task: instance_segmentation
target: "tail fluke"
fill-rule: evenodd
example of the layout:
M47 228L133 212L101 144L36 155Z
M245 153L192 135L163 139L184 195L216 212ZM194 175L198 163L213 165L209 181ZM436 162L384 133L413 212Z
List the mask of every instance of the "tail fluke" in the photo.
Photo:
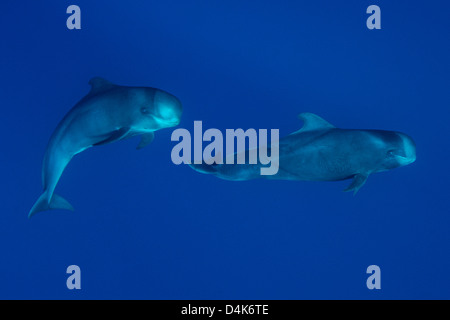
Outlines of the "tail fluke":
M47 192L44 192L39 198L36 202L32 208L29 213L28 218L30 218L35 214L39 212L54 209L60 209L69 210L73 211L74 209L70 203L62 197L54 193L50 201L48 201L48 196Z

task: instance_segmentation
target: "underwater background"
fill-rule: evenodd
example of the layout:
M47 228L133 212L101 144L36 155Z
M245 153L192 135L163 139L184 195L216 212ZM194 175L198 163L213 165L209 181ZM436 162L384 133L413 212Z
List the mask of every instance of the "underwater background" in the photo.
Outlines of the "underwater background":
M363 1L211 1L6 1L0 7L1 52L0 57L1 150L0 299L450 299L449 120L450 114L449 1ZM299 112L314 112L339 128L379 129L401 131L415 139L418 159L411 165L371 176L356 196L342 192L352 181L331 182L257 181L232 182L197 173L186 165L173 165L170 155L175 143L169 139L174 128L157 131L153 144L137 152L138 137L83 151L70 162L55 190L75 207L75 211L47 211L28 219L28 212L42 191L41 168L46 145L58 122L89 90L88 80L97 75L121 85L157 87L172 93L182 101L184 110L180 127L193 132L193 120L203 120L203 129L278 128L282 137L300 128ZM66 8L73 3L81 8L81 30L66 29ZM66 268L73 264L81 267L81 290L66 289ZM374 4L381 8L381 31L366 28L367 6ZM368 290L366 268L375 264L381 267L381 290Z

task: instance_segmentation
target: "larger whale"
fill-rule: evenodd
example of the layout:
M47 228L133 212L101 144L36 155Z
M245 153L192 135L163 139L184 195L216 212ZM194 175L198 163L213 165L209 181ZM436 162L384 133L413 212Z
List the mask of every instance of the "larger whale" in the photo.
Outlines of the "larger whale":
M147 145L153 140L155 131L164 128L172 127L179 124L182 112L182 106L179 100L173 95L158 89L147 87L130 87L117 85L98 77L90 79L91 91L83 98L66 114L53 133L48 144L43 161L42 174L43 192L29 212L29 218L38 212L53 209L61 209L74 210L69 202L53 192L64 170L73 156L93 146L103 145L141 134L141 140L137 148L142 148Z
M333 181L353 179L351 183L345 190L356 193L364 184L370 174L384 171L410 164L416 160L416 147L414 141L405 134L393 131L375 130L340 129L315 114L309 113L303 113L298 116L305 123L301 129L279 140L278 172L273 175L260 175L261 164L193 164L189 165L198 172L214 175L222 179L239 181L260 178L286 180L321 181ZM248 159L249 150L246 150L246 159Z

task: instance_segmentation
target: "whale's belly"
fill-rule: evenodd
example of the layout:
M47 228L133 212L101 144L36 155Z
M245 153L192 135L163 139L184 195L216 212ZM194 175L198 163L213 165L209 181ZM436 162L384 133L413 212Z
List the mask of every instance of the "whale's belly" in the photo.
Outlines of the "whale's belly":
M280 146L280 158L278 178L282 179L297 180L322 181L331 181L347 179L360 172L366 170L366 165L372 162L370 152L367 152L370 147L364 140L357 136L353 132L351 138L346 132L338 133L334 132L332 139L326 135L305 145L295 148ZM364 139L364 134L360 137Z
M279 172L278 176L283 179L296 180L325 181L329 181L346 179L355 174L358 170L358 165L353 161L352 157L347 154L333 152L329 150L305 150L292 155L280 155Z
M66 154L74 155L81 152L95 144L106 139L113 132L123 127L127 119L117 116L114 111L118 108L113 108L103 105L95 105L95 101L88 103L95 106L83 105L73 109L59 125L52 138L53 147Z

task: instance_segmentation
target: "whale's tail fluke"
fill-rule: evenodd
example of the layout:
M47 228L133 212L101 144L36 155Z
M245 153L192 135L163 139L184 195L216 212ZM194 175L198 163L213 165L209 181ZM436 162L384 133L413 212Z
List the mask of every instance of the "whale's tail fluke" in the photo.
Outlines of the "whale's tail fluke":
M66 200L62 197L54 193L52 196L50 201L48 201L48 193L46 190L38 199L32 208L29 213L28 218L30 218L35 214L39 212L54 209L74 210L73 206Z

